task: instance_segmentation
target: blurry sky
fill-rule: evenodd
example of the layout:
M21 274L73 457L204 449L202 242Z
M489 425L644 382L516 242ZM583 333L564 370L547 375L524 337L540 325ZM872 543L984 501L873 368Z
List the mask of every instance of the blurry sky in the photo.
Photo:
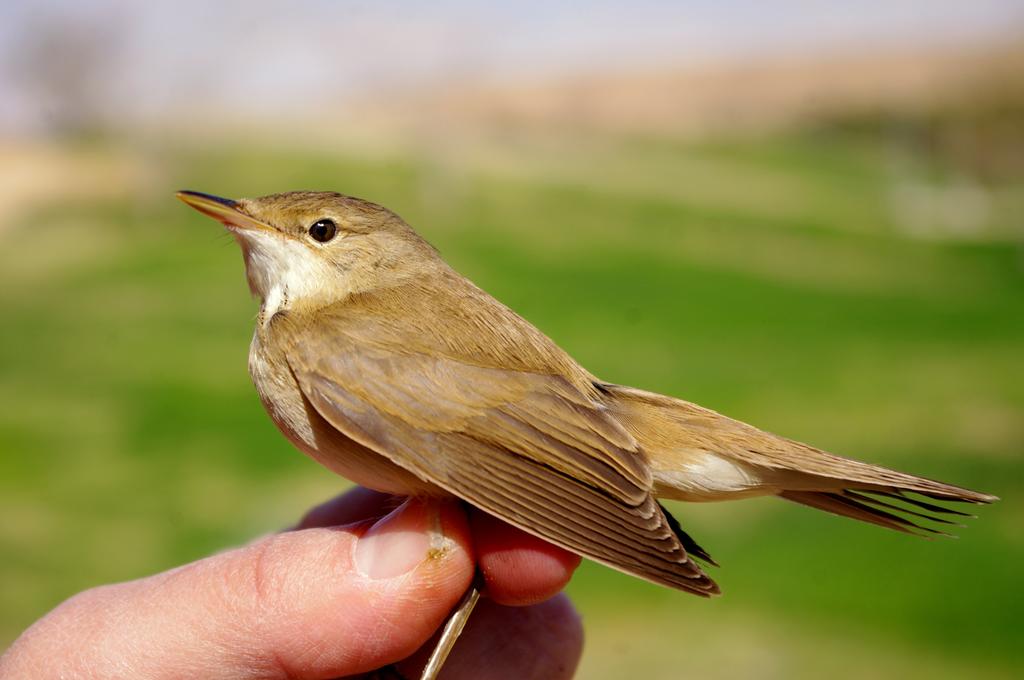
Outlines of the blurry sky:
M450 82L542 77L567 72L748 58L764 54L844 50L983 40L1024 27L1024 3L1019 0L863 0L855 4L793 0L766 3L749 0L662 2L655 0L572 2L528 0L502 4L449 0L422 3L390 1L331 2L324 0L249 2L86 0L73 1L7 0L0 4L0 134L40 129L57 90L75 90L77 98L110 120L152 122L188 111L243 111L246 118L268 115L300 115L380 89L427 88Z

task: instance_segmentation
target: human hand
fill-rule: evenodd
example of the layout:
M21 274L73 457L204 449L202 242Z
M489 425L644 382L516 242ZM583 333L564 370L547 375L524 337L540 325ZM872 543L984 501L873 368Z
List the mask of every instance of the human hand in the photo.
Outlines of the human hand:
M331 678L364 674L393 663L404 677L416 678L432 647L430 640L469 585L478 566L485 579L487 599L481 601L448 660L442 674L445 679L571 678L582 650L582 628L566 596L557 594L570 578L580 559L475 510L468 516L454 501L407 501L398 508L390 497L359 487L310 511L295 530L262 538L249 545L139 580L91 589L69 599L29 628L0 659L0 678L283 678Z

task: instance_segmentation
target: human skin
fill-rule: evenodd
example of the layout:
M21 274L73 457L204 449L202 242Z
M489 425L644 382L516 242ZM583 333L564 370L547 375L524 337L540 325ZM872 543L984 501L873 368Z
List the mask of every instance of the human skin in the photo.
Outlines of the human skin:
M572 677L582 649L582 627L567 597L559 594L579 562L579 558L488 516L471 511L452 501L400 501L359 487L310 511L294 529L140 580L94 588L72 597L31 626L0 659L0 678L202 678L221 679L357 677L393 663L405 677L416 677L431 648L432 637L470 584L477 567L484 576L486 594L446 664L445 679L556 679Z

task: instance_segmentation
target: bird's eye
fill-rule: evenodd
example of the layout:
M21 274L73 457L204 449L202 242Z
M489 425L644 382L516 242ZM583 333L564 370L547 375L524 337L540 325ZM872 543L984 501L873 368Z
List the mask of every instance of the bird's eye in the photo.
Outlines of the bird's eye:
M335 222L329 219L321 219L310 226L308 232L313 239L322 243L329 241L334 238L337 232L337 228Z

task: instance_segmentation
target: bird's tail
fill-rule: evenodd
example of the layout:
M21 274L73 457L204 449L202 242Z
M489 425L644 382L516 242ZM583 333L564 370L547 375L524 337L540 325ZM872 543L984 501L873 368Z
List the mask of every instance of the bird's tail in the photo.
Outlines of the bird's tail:
M692 403L636 389L614 385L600 385L608 407L645 450L653 467L656 489L659 497L690 501L727 500L749 496L772 495L832 513L910 533L946 534L928 522L949 527L970 514L931 501L952 501L979 504L995 501L998 497L842 457L768 433Z

